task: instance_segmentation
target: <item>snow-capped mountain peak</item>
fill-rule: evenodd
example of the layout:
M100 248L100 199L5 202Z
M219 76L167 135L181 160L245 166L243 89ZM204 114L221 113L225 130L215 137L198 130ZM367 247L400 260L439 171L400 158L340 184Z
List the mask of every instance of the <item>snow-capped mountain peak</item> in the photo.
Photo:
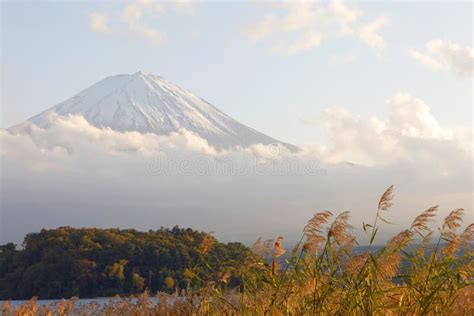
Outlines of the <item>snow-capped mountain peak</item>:
M277 142L293 150L295 146L285 144L244 125L230 117L203 99L173 84L161 77L147 72L139 71L131 75L119 75L108 77L102 80L67 100L31 118L26 122L9 129L18 130L31 123L43 128L47 128L50 121L48 117L52 113L65 116L70 115L81 115L91 124L97 127L107 127L119 131L137 131L141 133L153 133L164 135L185 129L194 133L207 140L209 144L218 148L227 148L235 146L246 147L253 144L267 144Z

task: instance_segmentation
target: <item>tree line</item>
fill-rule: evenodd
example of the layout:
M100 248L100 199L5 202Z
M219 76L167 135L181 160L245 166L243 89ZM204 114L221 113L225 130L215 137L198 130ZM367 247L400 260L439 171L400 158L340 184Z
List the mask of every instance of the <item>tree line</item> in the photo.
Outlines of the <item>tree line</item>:
M240 281L236 271L239 266L251 253L250 249L239 243L220 243L208 234L194 230L176 227L171 229L165 228L143 232L131 229L107 229L62 227L55 229L44 229L37 233L31 233L26 236L21 248L11 243L0 246L0 299L27 299L37 295L40 299L77 297L86 298L121 294L125 295L142 292L147 287L151 292L158 291L171 292L189 287L191 282L202 279L219 281L224 275L229 286L238 286Z

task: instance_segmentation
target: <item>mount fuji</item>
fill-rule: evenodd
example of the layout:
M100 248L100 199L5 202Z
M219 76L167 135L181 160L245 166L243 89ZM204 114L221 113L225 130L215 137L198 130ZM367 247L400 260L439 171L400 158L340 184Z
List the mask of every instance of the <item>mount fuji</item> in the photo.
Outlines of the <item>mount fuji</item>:
M225 149L237 146L245 147L255 144L266 144L277 143L293 151L297 150L296 146L284 143L244 125L224 113L203 99L179 87L159 76L141 71L131 75L125 74L108 77L100 81L67 100L37 115L18 125L12 127L8 130L15 133L27 130L31 123L45 129L51 125L49 116L54 113L62 116L75 115L81 115L92 125L99 128L110 128L119 132L132 131L165 135L185 129L196 134L218 149Z

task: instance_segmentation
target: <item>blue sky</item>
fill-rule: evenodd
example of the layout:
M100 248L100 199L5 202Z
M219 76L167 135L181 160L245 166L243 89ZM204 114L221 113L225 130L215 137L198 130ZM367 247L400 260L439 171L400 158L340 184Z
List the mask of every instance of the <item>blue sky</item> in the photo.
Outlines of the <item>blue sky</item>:
M418 64L407 52L411 48L422 50L426 42L435 39L453 42L461 46L472 46L472 3L350 3L345 5L361 10L360 23L368 23L380 16L388 17L389 22L379 32L387 45L379 54L364 43L349 36L324 40L317 47L288 56L280 54L272 49L276 40L264 39L255 43L249 40L246 31L258 24L265 15L276 11L271 6L249 2L206 2L182 8L166 8L156 16L148 17L147 25L165 34L164 42L154 43L135 35L102 34L91 30L89 17L94 11L108 16L111 24L117 19L128 3L66 2L22 2L5 1L2 5L2 127L8 127L60 102L106 76L143 70L160 75L206 99L240 121L277 138L299 144L317 139L319 134L318 127L301 124L300 117L315 119L323 109L335 105L342 106L363 117L384 115L387 111L385 100L397 92L407 92L424 100L443 125L472 124L472 77L460 77L450 72L434 71ZM346 64L333 64L330 59L351 60Z

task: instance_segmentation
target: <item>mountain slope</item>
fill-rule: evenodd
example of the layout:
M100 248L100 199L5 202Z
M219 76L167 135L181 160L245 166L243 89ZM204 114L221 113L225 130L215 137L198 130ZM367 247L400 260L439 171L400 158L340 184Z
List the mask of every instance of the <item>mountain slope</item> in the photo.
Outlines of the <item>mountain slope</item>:
M153 133L164 135L185 129L194 133L207 140L209 144L217 148L227 148L235 146L245 147L254 144L262 144L279 143L295 151L295 146L280 142L240 123L227 115L206 101L158 76L141 71L131 75L120 75L109 77L84 90L75 96L31 118L27 121L10 129L16 131L23 129L29 122L47 129L49 122L48 115L53 112L62 115L68 115L72 114L81 115L91 124L97 127L107 127L119 131L137 131L141 133Z

